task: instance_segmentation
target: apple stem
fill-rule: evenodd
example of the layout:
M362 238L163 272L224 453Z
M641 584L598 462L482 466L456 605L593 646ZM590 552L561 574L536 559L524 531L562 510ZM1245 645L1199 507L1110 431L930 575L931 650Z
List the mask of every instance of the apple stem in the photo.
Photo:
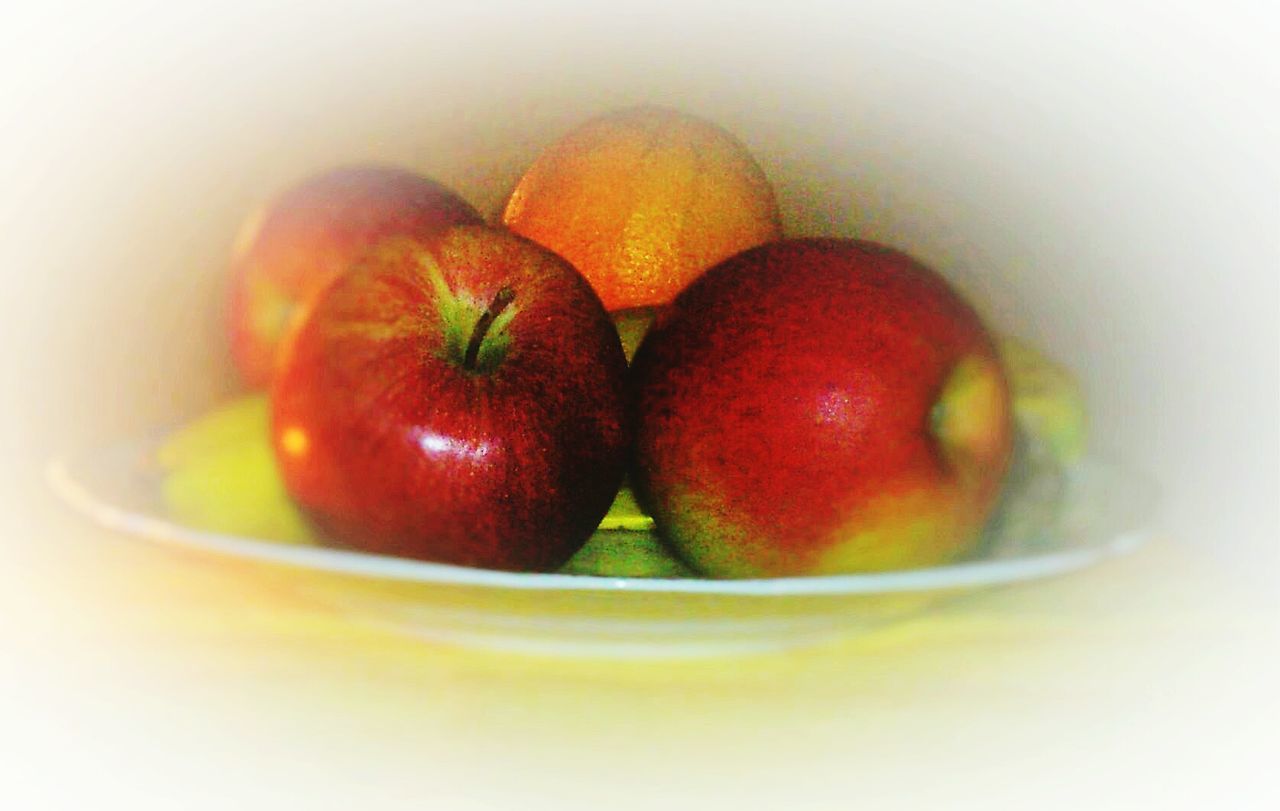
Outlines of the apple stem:
M483 339L494 321L513 300L516 294L510 287L503 287L497 292L485 311L477 321L473 330L463 358L463 367L470 371L474 371Z

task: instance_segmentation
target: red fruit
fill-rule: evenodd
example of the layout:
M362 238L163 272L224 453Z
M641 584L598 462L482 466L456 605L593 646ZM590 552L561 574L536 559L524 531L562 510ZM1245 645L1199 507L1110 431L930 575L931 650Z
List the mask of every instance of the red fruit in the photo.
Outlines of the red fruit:
M664 535L684 558L708 575L734 577L800 575L879 570L934 564L955 558L973 546L997 496L1011 451L1010 403L1006 381L992 341L977 315L938 275L901 252L849 239L784 240L747 251L714 267L683 291L647 334L631 365L639 418L633 485Z
M243 226L232 260L228 328L234 361L246 385L256 389L268 385L277 360L278 348L300 305L305 304L368 247L387 237L403 234L431 244L453 225L482 222L479 214L461 198L438 183L402 169L377 165L338 168L312 177L285 191L263 210L256 213Z
M626 360L609 316L586 280L561 258L514 234L480 225L451 229L433 245L404 238L384 242L324 290L286 347L273 390L273 440L287 489L323 536L333 543L373 552L472 566L516 570L552 570L563 564L587 539L607 511L623 476L630 434L625 395Z

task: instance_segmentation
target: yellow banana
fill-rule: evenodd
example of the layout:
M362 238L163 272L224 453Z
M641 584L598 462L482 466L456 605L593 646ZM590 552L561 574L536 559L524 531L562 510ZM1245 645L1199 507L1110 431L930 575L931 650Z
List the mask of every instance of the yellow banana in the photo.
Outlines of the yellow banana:
M295 543L313 542L313 533L288 497L278 472L269 439L269 404L266 394L256 393L229 401L169 435L154 457L163 474L160 490L171 518L186 525L210 531ZM1072 374L1038 350L1015 338L1001 338L999 347L1009 378L1018 433L1013 471L988 533L991 542L1020 538L1044 524L1061 499L1062 468L1075 462L1083 455L1087 425L1083 394ZM597 531L561 572L622 577L680 577L694 574L667 551L653 531L653 521L638 506L630 489L624 485Z
M604 519L600 522L599 529L604 530L619 530L642 531L652 530L654 524L653 519L643 512L637 503L629 486L624 482Z
M215 532L294 543L311 542L311 531L288 497L277 469L269 438L269 407L265 394L253 394L228 402L170 435L156 452L155 459L163 474L160 487L162 497L171 518L187 526Z
M174 470L220 449L256 439L266 442L269 417L269 404L266 394L259 393L239 397L219 405L214 409L171 433L156 451L155 460L164 470Z
M1060 464L1069 465L1079 461L1085 450L1087 427L1087 416L1084 397L1078 381L1072 373L1037 349L1019 339L1005 337L1000 339L998 348L1009 379L1015 418L1031 443L1044 447Z
M1018 339L1005 337L999 340L999 350L1009 379L1015 423L1015 442L1011 464L1000 499L985 529L977 556L1033 551L1058 542L1054 531L1066 497L1067 470L1081 459L1085 450L1087 419L1084 397L1078 381L1069 371L1037 349Z

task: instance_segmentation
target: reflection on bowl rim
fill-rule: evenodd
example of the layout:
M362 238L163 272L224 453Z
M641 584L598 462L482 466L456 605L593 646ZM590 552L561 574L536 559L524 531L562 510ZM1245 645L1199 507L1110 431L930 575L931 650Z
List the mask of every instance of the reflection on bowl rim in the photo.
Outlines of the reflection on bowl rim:
M157 541L262 563L281 564L332 574L430 584L541 591L632 592L770 597L899 593L990 586L1063 574L1136 550L1148 537L1146 529L1125 530L1096 545L1028 556L969 561L934 567L874 573L756 579L645 578L611 577L556 573L527 573L482 569L316 546L301 546L193 529L106 503L72 477L65 458L55 458L46 465L46 478L53 491L69 505L103 527Z

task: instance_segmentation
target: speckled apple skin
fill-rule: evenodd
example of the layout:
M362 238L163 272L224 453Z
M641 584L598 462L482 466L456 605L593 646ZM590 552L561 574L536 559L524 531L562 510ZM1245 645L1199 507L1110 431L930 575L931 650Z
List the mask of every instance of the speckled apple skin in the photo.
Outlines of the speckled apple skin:
M366 551L469 566L522 571L551 571L562 565L582 546L606 512L623 477L631 434L626 398L626 359L610 319L590 285L564 260L526 240L499 229L467 226L449 230L434 248L406 238L384 242L318 296L311 312L288 342L273 389L273 441L288 491L327 542ZM454 294L482 309L504 287L514 291L506 331L507 353L493 369L482 372L463 368L446 344L434 271Z
M976 313L939 275L900 252L865 241L797 238L748 250L709 270L680 294L645 336L630 369L639 420L631 481L667 541L691 566L712 577L751 577L829 574L924 566L954 559L973 546L1000 490L1013 444L1008 389L992 340ZM982 378L979 414L951 414L966 426L957 442L938 436L938 401L954 372L965 359Z
M246 222L233 250L227 319L233 361L247 387L266 388L277 362L278 349L300 305L304 304L375 242L400 234L432 243L454 225L481 223L482 217L468 203L439 183L406 170L390 166L366 165L335 168L309 178L286 190Z

